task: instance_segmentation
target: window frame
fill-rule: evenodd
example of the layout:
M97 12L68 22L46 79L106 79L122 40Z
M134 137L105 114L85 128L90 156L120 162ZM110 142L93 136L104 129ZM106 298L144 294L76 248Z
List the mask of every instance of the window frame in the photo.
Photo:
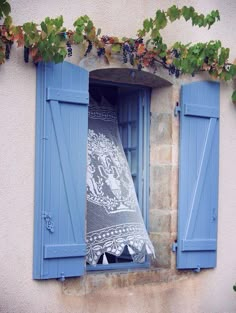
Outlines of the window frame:
M117 83L108 81L104 81L93 79L89 79L89 85L104 86L111 86L120 88L126 88L135 91L139 93L138 100L138 135L138 161L138 167L142 166L142 172L139 178L138 189L139 191L137 196L142 213L143 218L145 226L148 232L149 226L149 207L150 185L150 123L151 113L150 109L151 95L151 88L138 85L134 85L121 83ZM142 263L127 262L117 263L110 263L105 265L101 264L94 266L86 264L86 273L97 271L98 272L103 271L114 270L133 270L143 268L149 268L151 264L150 257L146 256L145 261ZM143 127L140 130L140 124ZM139 194L141 190L141 198ZM142 114L139 114L141 110ZM139 138L141 134L142 138Z

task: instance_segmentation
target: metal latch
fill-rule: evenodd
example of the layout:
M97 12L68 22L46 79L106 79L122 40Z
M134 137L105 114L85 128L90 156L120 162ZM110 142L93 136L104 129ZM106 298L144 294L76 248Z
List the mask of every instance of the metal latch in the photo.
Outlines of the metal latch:
M177 252L177 250L178 244L176 240L172 245L172 252Z
M174 116L176 116L177 117L181 111L181 106L180 108L179 102L176 102L176 105L174 111Z

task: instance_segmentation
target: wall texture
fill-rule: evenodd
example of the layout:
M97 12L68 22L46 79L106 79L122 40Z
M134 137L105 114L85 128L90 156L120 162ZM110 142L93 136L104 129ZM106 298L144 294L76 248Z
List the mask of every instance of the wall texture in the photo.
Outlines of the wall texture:
M162 252L162 257L156 261L156 268L149 272L87 275L86 279L76 279L66 280L64 284L54 280L41 282L32 281L32 257L34 193L35 105L36 86L34 65L24 65L22 50L13 48L11 59L8 64L0 67L0 136L0 205L1 209L0 238L1 253L0 312L9 313L21 312L26 313L90 313L109 312L172 313L232 313L236 311L236 296L231 287L236 280L236 253L234 247L236 216L235 210L236 172L235 162L236 146L236 110L230 101L233 84L221 84L220 157L218 249L217 269L203 271L198 274L188 272L181 275L174 270L175 256L168 250L176 232L178 147L178 121L172 114L174 103L178 99L180 81L176 81L173 87L167 87L153 90L152 99L153 125L151 131L151 164L152 168L151 183L151 230L154 243ZM133 36L145 17L153 16L157 8L166 8L174 3L170 1L138 0L134 1L120 0L84 1L67 0L37 1L11 1L14 21L19 24L32 20L40 22L45 16L55 16L63 14L68 28L78 16L88 14L98 27L102 27L102 33L123 36ZM189 27L181 21L167 28L166 36L169 43L178 40L193 41L203 41L211 39L221 39L224 45L231 48L231 59L236 56L235 35L235 26L236 2L232 0L213 0L209 1L197 0L183 1L175 0L176 5L191 5L203 13L216 8L221 11L221 22L215 25L210 31ZM160 233L153 232L156 226L152 221L160 223ZM161 182L155 179L156 175L163 178Z

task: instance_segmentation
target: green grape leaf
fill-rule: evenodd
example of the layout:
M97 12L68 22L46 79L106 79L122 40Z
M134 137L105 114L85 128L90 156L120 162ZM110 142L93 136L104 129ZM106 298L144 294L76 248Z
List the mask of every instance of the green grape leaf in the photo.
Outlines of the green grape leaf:
M119 44L113 44L111 50L112 48L112 52L117 53L121 51L121 45Z
M4 16L8 16L11 11L11 7L9 3L5 0L1 0L0 3L0 18Z
M48 32L47 26L45 22L41 22L41 25L40 23L42 31L47 34Z
M175 20L180 18L181 11L175 6L177 5L174 5L167 10L167 14L171 22L175 21Z
M84 36L81 34L79 34L75 32L73 35L73 39L75 43L79 44L80 43L84 40Z

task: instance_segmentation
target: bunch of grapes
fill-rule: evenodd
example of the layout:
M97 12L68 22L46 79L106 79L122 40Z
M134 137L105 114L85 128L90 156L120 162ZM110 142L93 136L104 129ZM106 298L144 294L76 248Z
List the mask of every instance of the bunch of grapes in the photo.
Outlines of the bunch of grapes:
M85 56L86 56L91 52L93 45L92 47L92 42L90 40L86 40L88 41L88 46L84 55Z
M180 70L179 69L174 66L176 65L170 64L168 68L169 72L169 75L175 75L176 79L177 78L180 76Z
M105 54L105 49L103 46L102 48L98 48L97 53L97 54L99 57Z
M129 42L125 42L123 45L122 49L123 51L123 62L126 63L128 62L128 55L130 52L130 47L128 43Z
M123 62L126 63L127 63L129 59L129 61L131 65L134 65L135 54L136 50L135 46L127 42L126 41L123 45L122 49L123 53Z
M72 55L72 47L70 41L67 41L66 45L67 47L67 53L68 57L71 57Z
M172 53L175 58L179 58L180 54L178 50L177 49L173 49L172 52Z
M110 37L106 35L104 35L101 37L101 41L105 43L105 44L110 42Z
M141 38L137 38L135 41L135 43L136 45L143 44L143 38L139 37Z
M13 42L14 41L7 41L5 48L5 57L7 61L10 57L10 53Z
M141 71L143 67L141 59L140 60L137 67L138 67L138 71Z
M24 60L27 64L29 61L29 48L25 46L24 47Z

